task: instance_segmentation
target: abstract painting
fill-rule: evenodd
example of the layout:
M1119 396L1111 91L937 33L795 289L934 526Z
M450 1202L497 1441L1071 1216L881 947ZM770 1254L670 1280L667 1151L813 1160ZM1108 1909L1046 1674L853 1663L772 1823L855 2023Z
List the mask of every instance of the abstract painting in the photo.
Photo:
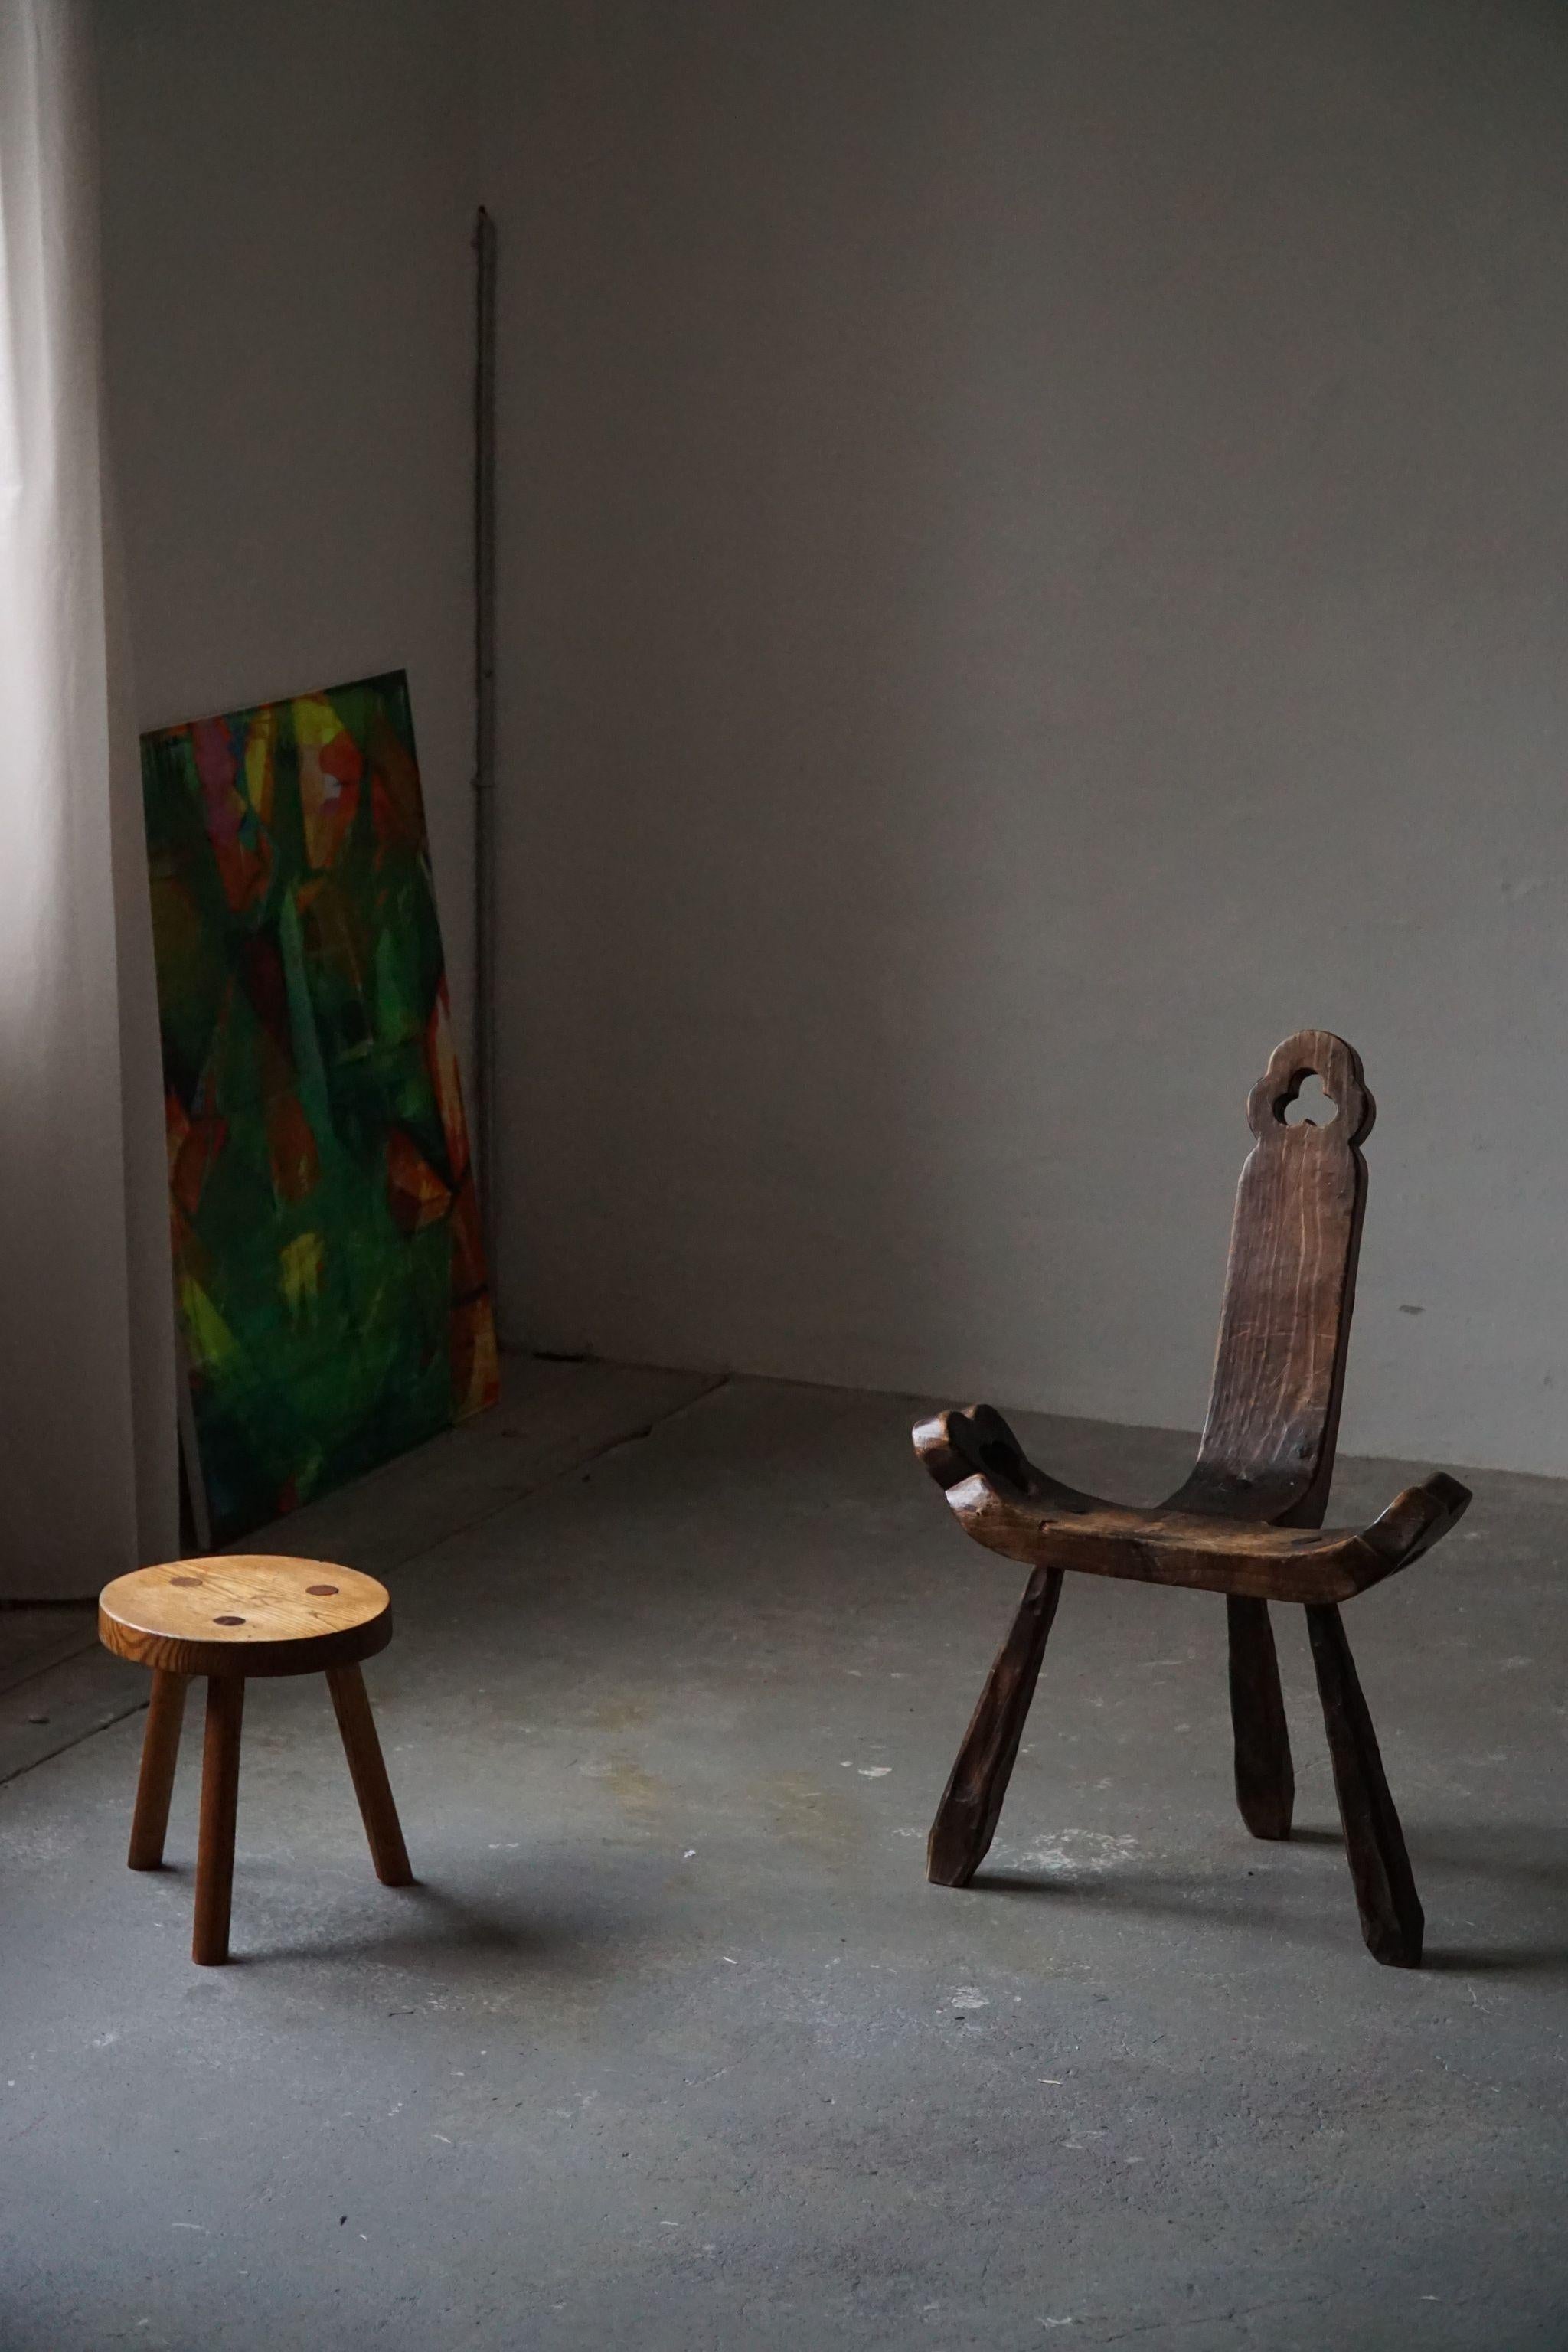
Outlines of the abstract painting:
M214 1542L231 1539L484 1408L499 1392L496 1346L439 933L406 678L398 672L148 734L142 755L163 1047L175 1292L201 1484Z

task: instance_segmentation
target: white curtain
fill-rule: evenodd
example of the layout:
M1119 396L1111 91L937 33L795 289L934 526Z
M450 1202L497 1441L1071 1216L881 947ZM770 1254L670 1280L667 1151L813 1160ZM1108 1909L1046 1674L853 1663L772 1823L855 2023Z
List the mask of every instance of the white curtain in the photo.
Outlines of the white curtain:
M101 442L95 136L88 0L0 0L0 1599L87 1596L115 1573L175 1550L174 1378L156 1027L137 766L112 559L105 557L108 489Z

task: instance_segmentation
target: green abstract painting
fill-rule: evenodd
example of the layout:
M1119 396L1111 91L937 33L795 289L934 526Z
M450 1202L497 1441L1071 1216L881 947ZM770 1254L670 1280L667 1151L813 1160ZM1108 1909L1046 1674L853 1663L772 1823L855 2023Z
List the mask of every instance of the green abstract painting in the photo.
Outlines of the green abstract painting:
M498 1394L496 1347L437 920L406 678L399 672L147 735L142 753L163 1047L175 1287L200 1474L215 1541L229 1540L483 1408Z

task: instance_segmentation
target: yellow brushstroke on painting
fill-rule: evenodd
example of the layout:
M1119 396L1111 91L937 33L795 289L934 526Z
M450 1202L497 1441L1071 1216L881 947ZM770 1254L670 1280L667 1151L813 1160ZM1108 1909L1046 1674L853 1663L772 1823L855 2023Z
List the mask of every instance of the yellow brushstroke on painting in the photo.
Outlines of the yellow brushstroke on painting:
M321 697L300 697L292 703L300 803L308 863L319 872L330 866L349 829L357 805L360 756L346 728L329 700ZM347 762L351 782L321 755L342 741L347 744L352 756Z
M324 1248L321 1234L311 1230L297 1236L279 1251L279 1265L284 1296L289 1307L298 1317L318 1298L324 1263Z
M244 756L245 790L251 807L262 823L269 824L272 816L274 777L274 751L278 723L278 706L267 704L253 714L247 732Z
M193 1362L199 1365L216 1365L236 1351L236 1342L232 1332L201 1286L188 1276L181 1283L181 1300L184 1327Z
M320 751L347 730L330 700L321 695L295 698L292 708L296 742L301 750L308 747Z

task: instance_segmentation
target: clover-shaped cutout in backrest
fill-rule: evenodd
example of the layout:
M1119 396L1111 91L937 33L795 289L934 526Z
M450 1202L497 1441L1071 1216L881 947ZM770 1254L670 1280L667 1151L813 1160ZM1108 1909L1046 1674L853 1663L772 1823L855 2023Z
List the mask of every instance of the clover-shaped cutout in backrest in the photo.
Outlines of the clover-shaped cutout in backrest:
M1319 1127L1329 1126L1338 1115L1338 1105L1327 1093L1316 1073L1306 1074L1294 1093L1287 1098L1280 1114L1288 1126L1309 1124Z
M1340 1150L1361 1143L1371 1129L1375 1110L1355 1050L1330 1032L1300 1032L1278 1046L1264 1075L1253 1087L1248 1102L1248 1123L1259 1141L1331 1142Z
M1307 1030L1284 1040L1248 1097L1247 1117L1256 1141L1238 1188L1214 1381L1197 1467L1178 1497L1182 1508L1225 1511L1306 1526L1320 1525L1331 1469L1365 1186L1365 1169L1358 1146L1372 1127L1374 1108L1354 1050L1331 1033Z

